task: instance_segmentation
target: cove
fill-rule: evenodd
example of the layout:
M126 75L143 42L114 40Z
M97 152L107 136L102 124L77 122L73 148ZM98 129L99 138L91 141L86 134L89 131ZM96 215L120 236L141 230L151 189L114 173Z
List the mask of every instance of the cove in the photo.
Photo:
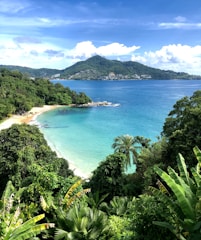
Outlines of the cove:
M191 96L194 91L201 89L201 81L197 80L124 80L118 81L60 80L53 80L54 84L58 82L67 87L78 92L85 92L94 101L105 101L112 102L115 106L104 106L84 108L61 108L50 111L38 116L37 120L41 126L41 130L51 147L72 164L75 169L79 169L84 174L89 175L98 165L100 161L105 160L106 156L113 153L112 144L115 137L125 134L136 136L143 136L152 140L156 141L162 130L163 124L169 112L172 108L176 101L185 96Z

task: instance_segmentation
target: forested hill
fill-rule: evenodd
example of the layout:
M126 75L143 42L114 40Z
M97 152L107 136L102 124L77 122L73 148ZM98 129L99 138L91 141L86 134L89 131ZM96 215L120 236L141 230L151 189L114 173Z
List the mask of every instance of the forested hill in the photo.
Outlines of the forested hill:
M7 69L11 71L18 71L24 74L27 74L27 76L35 78L50 78L55 75L59 74L60 76L61 70L53 69L43 68L37 69L26 67L17 66L11 65L0 65L0 69Z
M139 63L131 61L123 62L115 60L109 60L104 58L100 56L95 56L83 61L79 62L70 67L66 68L61 75L62 78L69 79L85 79L89 80L94 79L94 80L98 79L102 80L135 79L201 79L201 76L196 76L190 75L186 73L180 72L167 71L149 67Z
M103 57L97 55L90 58L84 61L77 62L77 63L63 70L49 69L45 68L37 69L15 66L10 66L0 65L0 68L6 68L14 70L17 70L21 72L26 73L31 77L59 78L67 79L84 80L82 79L91 80L102 80L135 79L195 79L201 79L201 76L193 75L189 75L188 73L180 72L176 72L169 70L162 70L146 66L137 62L130 61L124 62L119 61L115 60L109 60Z
M58 105L81 104L87 103L92 100L83 93L77 93L62 85L58 83L56 84L51 83L49 80L37 78L38 79L33 80L25 76L21 73L17 71L11 71L7 69L0 69L0 120L4 119L12 114L22 114L27 111L28 111L33 107L38 106L60 104Z

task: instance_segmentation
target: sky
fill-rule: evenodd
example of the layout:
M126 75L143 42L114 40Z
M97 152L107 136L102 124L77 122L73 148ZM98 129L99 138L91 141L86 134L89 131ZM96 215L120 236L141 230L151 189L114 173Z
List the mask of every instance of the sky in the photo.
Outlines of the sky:
M171 70L179 72L185 72L197 75L201 75L201 0L90 0L0 0L0 64L23 66L34 68L43 68L64 69L79 61L82 61L95 55L99 55L109 59L124 61L136 61L151 67L167 70Z

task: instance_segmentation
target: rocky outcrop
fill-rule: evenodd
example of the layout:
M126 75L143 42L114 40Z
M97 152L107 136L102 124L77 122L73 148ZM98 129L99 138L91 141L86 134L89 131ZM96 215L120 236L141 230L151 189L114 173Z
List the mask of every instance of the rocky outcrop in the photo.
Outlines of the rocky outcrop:
M119 104L116 103L116 104L106 101L100 101L98 102L91 102L89 103L76 105L76 107L91 107L106 106L111 106L116 107L121 105Z

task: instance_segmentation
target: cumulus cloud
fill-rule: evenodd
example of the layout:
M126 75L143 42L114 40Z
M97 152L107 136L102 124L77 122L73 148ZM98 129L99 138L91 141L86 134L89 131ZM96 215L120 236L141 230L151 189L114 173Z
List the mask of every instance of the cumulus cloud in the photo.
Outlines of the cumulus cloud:
M90 41L85 41L77 44L74 49L73 49L68 52L68 56L72 56L74 58L81 58L85 57L86 58L90 57L94 55L109 56L124 56L132 54L135 51L141 47L137 46L134 46L128 47L123 44L117 43L117 42L109 44L102 46L97 47Z
M9 39L8 36L0 35L0 64L9 65L14 65L25 66L35 68L41 68L45 67L52 68L60 68L61 70L62 62L64 59L64 55L63 50L54 45L45 42L39 41L35 39L23 37L14 37L13 39Z
M150 66L159 68L167 70L172 70L181 72L187 72L193 74L201 74L201 45L193 46L177 44L173 44L171 45L163 46L162 48L156 51L149 51L144 53L143 56L134 56L133 55L132 60L136 61L137 60L142 63L146 64Z
M166 70L171 70L179 72L186 72L192 74L197 74L201 75L201 45L194 46L175 44L164 46L155 51L149 51L143 52L139 46L129 46L119 43L104 44L100 46L96 46L90 41L79 42L74 48L69 49L63 48L53 44L48 43L41 39L34 38L21 36L16 36L12 39L7 36L0 35L0 64L25 66L35 68L44 68L42 67L50 68L63 69L81 60L84 60L90 57L98 54L107 58L125 61L132 60L153 67Z
M80 58L84 57L86 58L91 57L94 53L95 55L96 49L96 48L91 41L83 41L85 42L81 42L77 44L76 44L75 48L72 48L74 49L68 51L67 55L72 57L75 58Z

